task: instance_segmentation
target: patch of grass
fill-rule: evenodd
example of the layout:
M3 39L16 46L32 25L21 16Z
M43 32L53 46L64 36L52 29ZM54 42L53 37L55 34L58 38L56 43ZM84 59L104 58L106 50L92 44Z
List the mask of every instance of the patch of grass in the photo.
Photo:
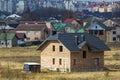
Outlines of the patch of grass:
M50 71L46 71L39 73L31 73L29 72L27 73L23 71L23 63L26 62L39 62L40 60L40 52L35 50L37 49L34 47L25 47L23 48L16 48L0 49L0 80L119 80L120 78L120 66L119 68L120 64L120 60L115 58L114 57L114 56L117 52L119 55L120 51L120 50L114 50L105 52L105 66L107 69L107 70L99 72L81 72L67 73L63 73Z
M6 57L17 56L39 56L39 51L36 51L36 47L20 47L22 48L16 47L18 48L0 48L0 57L4 57L8 56Z

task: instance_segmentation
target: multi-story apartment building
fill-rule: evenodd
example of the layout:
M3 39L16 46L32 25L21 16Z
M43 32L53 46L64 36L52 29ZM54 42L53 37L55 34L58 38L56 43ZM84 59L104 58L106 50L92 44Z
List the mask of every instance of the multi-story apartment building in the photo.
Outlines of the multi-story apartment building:
M102 2L100 3L87 1L73 0L0 0L0 11L5 11L13 13L14 12L22 12L28 9L28 8L32 11L38 8L43 7L51 7L55 8L64 9L76 11L88 10L91 11L96 11L96 6L98 9L97 11L104 12L111 12L112 9L116 9L116 7L120 6L119 2L117 3L118 2L113 3L109 3L105 2L104 3Z
M0 10L2 11L6 11L12 13L16 11L15 8L16 10L16 5L15 5L17 2L17 0L0 0Z

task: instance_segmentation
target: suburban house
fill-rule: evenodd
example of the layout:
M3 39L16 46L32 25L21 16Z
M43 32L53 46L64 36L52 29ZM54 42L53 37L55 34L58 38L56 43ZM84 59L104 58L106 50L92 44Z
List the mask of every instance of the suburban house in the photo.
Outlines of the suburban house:
M86 33L59 33L53 36L48 37L48 39L47 39L39 46L37 50L40 51L40 57L41 69L47 68L48 69L58 71L65 71L69 72L85 70L102 70L104 67L104 51L109 50L109 49L104 43L104 42L97 37L93 35Z
M18 22L15 20L6 20L5 22L10 26L15 29L16 27L17 29L17 27L19 23L20 22Z
M111 27L118 24L113 20L110 19L106 20L102 23L108 27Z
M49 31L49 35L53 35L57 33L56 32L54 28L51 23L53 22L45 22L47 27Z
M75 33L77 31L73 25L59 22L54 22L56 23L51 23L56 32L71 33Z
M49 31L46 25L46 23L42 22L26 21L24 21L20 22L20 23L16 29L15 28L17 34L18 33L25 33L25 34L27 37L26 41L40 41L41 39L41 41L46 39L49 35Z
M107 26L107 35L106 33L107 37L106 41L109 42L120 42L120 23L119 25L120 21L119 19L118 21L110 20L111 19L107 20L103 23ZM119 21L119 23L117 22Z
M7 31L13 29L15 29L9 25L8 25L6 21L0 20L0 31L2 32L3 31Z
M77 30L83 27L82 25L83 25L82 21L71 18L67 18L64 22L64 23L69 24L70 24L76 28L76 30Z
M25 39L27 39L26 35L24 34L26 33L15 33L17 37L17 43L19 47L22 43L25 43Z
M16 34L12 33L0 33L0 48L5 47L10 47L8 48L13 47L17 46L17 38Z
M106 38L107 26L105 25L101 22L96 19L93 18L92 20L87 23L84 27L85 30L89 33L95 35L105 42L106 42Z
M5 18L8 19L18 20L22 19L22 17L16 14L12 14L8 16Z
M95 17L88 17L90 18L86 18L82 20L83 22L83 26L84 26L89 22L95 19L96 20L101 21L99 22L104 22L104 19L103 18Z

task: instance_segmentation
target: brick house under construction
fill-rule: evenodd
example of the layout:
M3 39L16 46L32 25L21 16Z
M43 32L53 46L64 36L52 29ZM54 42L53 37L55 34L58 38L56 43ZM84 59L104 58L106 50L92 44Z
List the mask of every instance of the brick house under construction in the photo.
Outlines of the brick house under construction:
M104 65L104 51L109 49L104 43L104 42L97 37L93 35L86 33L59 33L55 35L50 37L47 39L39 46L37 50L40 50L40 57L41 69L47 68L48 69L53 70L66 71L71 72L75 71L88 70L99 70L103 69Z

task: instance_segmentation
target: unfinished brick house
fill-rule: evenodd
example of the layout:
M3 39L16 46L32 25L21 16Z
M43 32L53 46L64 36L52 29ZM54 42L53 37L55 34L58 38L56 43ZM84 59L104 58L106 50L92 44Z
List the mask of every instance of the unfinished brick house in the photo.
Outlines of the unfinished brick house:
M104 42L97 37L93 35L86 33L59 33L55 35L50 37L46 40L39 46L37 50L40 50L40 57L41 69L47 68L48 69L53 70L66 71L71 72L75 71L88 70L99 70L103 69L104 65L104 51L109 49L104 43Z

